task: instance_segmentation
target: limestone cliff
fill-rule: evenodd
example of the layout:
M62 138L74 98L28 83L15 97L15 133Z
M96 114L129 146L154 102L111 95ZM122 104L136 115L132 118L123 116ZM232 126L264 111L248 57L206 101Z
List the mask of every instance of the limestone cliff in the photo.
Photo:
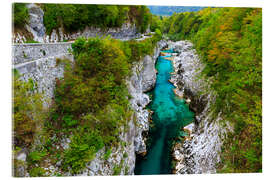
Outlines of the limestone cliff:
M217 117L213 115L213 111L210 106L215 102L215 93L209 87L211 80L203 77L201 73L205 65L203 64L193 48L191 43L187 41L179 41L177 42L169 42L169 48L173 48L176 53L172 60L175 72L171 77L171 82L176 86L179 91L183 93L186 100L190 105L190 109L195 112L195 122L185 127L184 130L188 131L190 135L186 138L182 144L176 144L173 148L173 156L176 161L174 173L180 174L209 173L216 173L216 166L220 161L220 154L223 141L226 136L226 132L231 131L231 126L223 121L222 120L222 116L221 112Z
M164 41L160 41L154 50L153 56L147 55L140 61L133 64L132 73L131 77L127 78L127 84L129 92L132 97L130 101L131 105L135 112L125 130L124 127L120 127L122 130L119 137L123 143L122 143L117 147L112 148L110 156L105 160L104 157L106 150L104 148L97 152L95 159L88 163L84 169L78 175L113 175L116 168L120 168L120 174L134 174L136 153L146 153L145 137L142 135L150 129L148 119L150 116L150 112L144 108L150 101L149 97L144 93L154 87L156 76L155 63L160 51L166 44ZM46 98L52 98L55 86L56 78L63 78L64 66L60 64L57 66L57 59L65 57L73 61L73 56L69 53L70 43L41 43L37 44L29 44L13 45L13 56L12 60L13 64L13 68L18 70L21 75L22 80L27 81L31 78L36 84L37 92L44 93ZM46 161L46 167L41 167L46 171L45 176L54 176L59 173L66 176L71 175L69 172L61 172L61 161L54 163L48 158ZM15 159L25 162L28 154L30 150L23 150L16 155ZM61 144L56 147L65 149L69 147L70 137L63 136L61 139ZM20 176L29 176L26 165L17 169Z
M156 78L155 62L159 54L161 49L166 46L166 41L160 41L155 49L152 57L147 55L144 59L134 64L132 70L132 74L128 82L128 88L131 95L133 99L130 100L132 108L134 109L137 121L137 126L135 139L134 144L135 148L135 152L139 154L146 154L146 137L142 134L147 134L149 128L149 124L150 112L145 108L147 104L151 101L149 97L145 92L149 91L155 86Z

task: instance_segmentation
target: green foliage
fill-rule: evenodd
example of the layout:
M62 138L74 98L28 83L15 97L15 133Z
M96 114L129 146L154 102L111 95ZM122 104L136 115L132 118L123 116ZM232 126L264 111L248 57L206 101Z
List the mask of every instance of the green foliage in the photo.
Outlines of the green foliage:
M150 26L150 29L153 33L156 29L160 29L161 31L162 27L162 19L161 18L163 17L152 15Z
M124 152L123 157L123 158L127 158L128 156L127 152Z
M73 116L71 115L64 115L62 119L64 120L62 121L66 124L64 125L70 127L77 125L78 123L78 121L73 119Z
M40 43L38 41L32 40L28 40L24 43Z
M132 112L128 100L128 93L125 80L129 73L130 65L134 60L132 56L134 50L129 41L121 41L108 38L89 38L88 40L79 37L72 45L72 52L76 60L72 62L66 59L56 59L56 66L61 65L65 65L64 78L56 80L55 96L49 110L48 117L46 116L42 107L42 96L36 92L37 84L31 79L27 82L19 81L20 76L17 70L14 70L14 123L15 141L17 146L27 146L35 150L30 153L27 160L28 169L31 176L43 176L44 172L42 168L35 168L36 164L43 168L46 164L45 158L49 159L53 165L63 159L61 166L61 171L69 171L74 174L78 173L87 165L85 164L94 159L97 152L104 147L107 151L104 156L104 160L110 157L112 147L120 145L119 134L127 128L127 123L131 120ZM156 42L161 38L160 34L157 30L155 36L141 42L138 41L131 42L140 47L140 42L145 50L141 49L142 56L152 52ZM38 127L44 128L39 133L37 137L39 141L38 145L31 146ZM63 149L62 142L64 138L70 138L71 141L67 149ZM119 173L122 167L117 167L114 173Z
M234 133L230 134L224 147L224 152L222 153L223 161L222 165L227 165L227 168L221 169L226 166L221 165L220 172L260 172L262 167L262 85L262 13L261 9L249 8L207 8L196 13L188 13L176 14L165 20L164 24L171 22L170 28L164 29L173 40L184 39L190 39L194 44L197 51L206 65L203 73L207 76L213 79L212 87L217 93L216 101L213 106L216 113L222 112L226 119L230 120L234 125Z
M113 169L113 175L120 175L121 171L123 167L123 162L124 162L122 159L119 165L115 165Z
M160 30L161 29L155 29L155 35L158 40L160 40L162 38L162 34Z
M35 167L33 168L29 171L30 178L31 177L40 177L45 176L45 170L43 168L39 167Z
M47 154L47 152L45 151L33 151L29 153L28 157L27 157L29 162L33 163L37 163L43 159L43 156L44 158Z
M64 78L57 80L56 85L54 103L50 113L50 118L46 125L49 132L54 131L55 133L68 132L72 134L71 142L69 147L60 157L64 158L63 167L64 172L71 168L72 173L75 174L85 167L86 163L90 161L94 158L97 151L101 149L105 144L107 151L104 156L105 160L111 155L111 146L118 146L120 141L119 135L130 119L132 112L129 106L128 98L128 93L125 82L125 79L129 73L130 66L130 62L134 61L132 54L134 50L130 41L121 41L112 39L108 37L104 38L97 37L88 39L80 38L75 41L72 45L72 52L76 60L73 64L65 62L65 69ZM158 31L155 36L142 42L133 42L137 47L141 43L144 48L141 55L152 52L155 44L161 38Z
M34 136L37 130L37 124L42 122L45 117L42 101L42 95L38 93L34 93L35 87L35 83L30 78L28 82L21 81L19 78L20 76L17 70L14 71L13 86L13 123L14 141L16 146L29 146L32 144Z
M13 3L13 22L15 27L24 27L24 26L28 21L29 17L28 10L25 3Z
M107 160L108 160L108 159L110 156L112 151L110 150L112 149L108 149L104 155L104 159Z
M149 9L145 6L139 6L139 15L136 20L137 24L138 28L139 26L139 30L141 33L145 32L148 27L148 23L149 24L151 19L151 15Z
M146 39L142 41L130 40L132 41L125 42L127 43L126 46L130 49L127 54L125 50L125 52L129 58L129 62L139 61L142 58L146 55L151 55L153 52L154 47L155 47L157 42L162 38L161 34L159 30L156 30L156 31L155 35L151 38ZM130 52L132 53L129 53Z
M44 11L44 26L45 24L47 34L51 33L53 29L56 29L63 26L65 30L70 32L83 29L87 26L92 26L104 28L115 27L121 27L123 23L127 22L128 20L136 22L140 31L143 32L145 31L150 21L150 14L148 9L144 6L133 6L111 5L100 5L86 4L82 5L78 4L41 4ZM131 9L135 9L137 14L130 13Z
M102 138L96 131L90 131L86 129L88 128L80 128L78 132L74 135L73 136L70 144L68 149L64 152L63 166L64 170L68 170L68 166L72 168L72 173L79 173L81 169L83 169L86 165L86 163L94 159L95 155L96 152L104 146Z
M74 71L66 71L64 80L58 83L59 87L56 89L55 100L58 106L59 113L67 113L75 115L75 116L83 113L96 112L101 108L106 106L111 102L126 102L124 95L126 91L123 81L128 73L129 65L127 62L127 58L121 50L120 41L108 39L91 38L87 41L84 39L78 39L72 46L76 61L74 67Z

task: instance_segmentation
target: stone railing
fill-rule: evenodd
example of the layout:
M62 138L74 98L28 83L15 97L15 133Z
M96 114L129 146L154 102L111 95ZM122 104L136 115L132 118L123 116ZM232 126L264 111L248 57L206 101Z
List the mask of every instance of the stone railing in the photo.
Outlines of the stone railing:
M12 47L13 52L12 57L12 61L13 69L15 69L20 73L20 80L27 81L31 78L37 85L37 91L44 94L44 98L50 100L53 96L55 86L55 82L57 78L59 79L63 77L64 73L64 65L57 62L57 59L69 59L73 62L73 55L69 51L72 42L65 43L43 43L21 44L14 44Z
M67 54L71 48L71 46L72 42L61 42L57 43L37 43L17 44L13 44L12 47L12 61L13 65L19 64L32 61L43 58L54 56L61 54Z

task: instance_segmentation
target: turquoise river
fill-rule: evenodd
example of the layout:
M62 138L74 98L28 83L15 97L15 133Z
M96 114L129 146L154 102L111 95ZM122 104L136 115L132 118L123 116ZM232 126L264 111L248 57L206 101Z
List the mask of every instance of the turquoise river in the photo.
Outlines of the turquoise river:
M172 50L165 50L166 56L159 56L156 64L156 68L158 72L157 77L155 88L149 93L152 97L152 101L149 105L148 108L155 112L152 116L153 122L150 128L148 139L147 153L144 157L140 157L136 159L135 174L138 175L165 174L172 174L172 163L171 152L172 144L173 140L178 139L184 132L180 131L181 128L193 121L194 114L190 111L188 106L183 99L179 99L174 93L173 90L175 87L168 81L170 78L170 73L173 72L173 67L171 61L163 58L171 57Z

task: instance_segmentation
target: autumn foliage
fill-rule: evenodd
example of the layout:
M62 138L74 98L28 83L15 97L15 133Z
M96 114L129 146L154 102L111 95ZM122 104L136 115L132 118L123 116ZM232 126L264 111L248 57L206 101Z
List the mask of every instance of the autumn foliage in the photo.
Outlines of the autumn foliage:
M164 24L170 24L170 27L163 27L164 32L167 32L169 37L174 40L187 39L191 40L206 66L204 70L204 74L213 80L212 87L217 94L215 105L212 106L216 113L222 112L224 119L230 121L234 126L234 133L230 134L226 141L222 155L223 161L220 166L220 172L258 172L262 170L262 10L259 8L207 8L197 12L175 14L165 20Z

